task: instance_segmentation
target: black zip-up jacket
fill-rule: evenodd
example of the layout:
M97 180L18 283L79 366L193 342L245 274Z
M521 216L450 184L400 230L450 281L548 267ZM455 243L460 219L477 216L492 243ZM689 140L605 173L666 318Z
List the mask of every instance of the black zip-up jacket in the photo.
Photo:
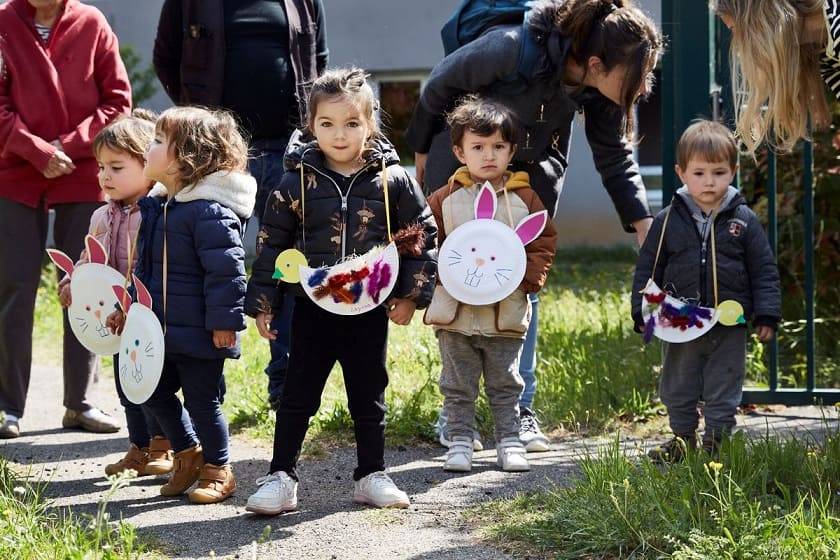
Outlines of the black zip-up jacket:
M743 306L745 318L757 326L764 325L776 328L781 316L781 302L780 279L776 261L761 223L740 192L718 214L715 220L715 233L718 274L718 301L736 300ZM662 228L668 208L672 207L658 263L653 278L659 287L674 296L691 300L708 307L714 307L711 243L708 239L704 242L697 228L690 209L680 195L675 195L670 206L663 209L656 217L640 252L635 272L631 297L633 322L637 332L642 332L642 291L651 275Z
M376 246L388 243L384 197L381 176L383 159L387 168L392 234L412 224L421 224L426 234L424 248L419 256L401 255L398 278L391 297L412 299L420 309L426 307L431 300L436 274L436 224L422 193L414 180L399 164L399 158L393 146L385 139L374 140L365 155L365 165L347 181L346 192L342 189L334 174L326 168L323 153L314 142L296 130L290 139L284 162L287 171L267 202L257 241L257 259L253 264L246 295L245 310L250 316L279 309L281 292L288 286L300 297L306 297L301 286L286 284L274 279L275 261L280 252L293 247L303 251L310 267L331 266L348 256L364 254ZM305 192L305 246L301 208L301 165Z
M165 0L161 12L154 47L153 62L157 75L170 98L177 103L219 106L222 100L224 81L226 44L225 40L223 0ZM328 56L326 32L322 0L282 0L288 21L290 64L295 76L297 101L301 112L312 83L326 67Z
M623 136L623 117L619 107L591 87L569 94L561 78L570 46L569 40L555 32L545 33L541 30L551 27L551 5L543 11L534 10L529 17L531 28L542 51L538 57L533 79L514 83L504 80L517 70L523 38L523 26L500 26L490 30L440 61L431 72L407 130L407 141L415 152L428 154L423 187L430 192L447 184L448 179L460 165L452 152L449 132L444 123L444 116L465 93L478 93L507 107L517 120L517 148L512 165L513 170L528 172L533 188L551 214L555 213L567 166L570 141L575 113L582 112L585 117L585 130L597 169L626 230L633 231L632 222L651 216L638 166L633 159L633 147Z

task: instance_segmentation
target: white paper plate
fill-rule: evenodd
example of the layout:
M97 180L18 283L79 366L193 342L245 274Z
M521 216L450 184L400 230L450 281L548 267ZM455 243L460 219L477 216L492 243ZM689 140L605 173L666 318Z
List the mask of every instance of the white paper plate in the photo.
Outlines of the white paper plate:
M157 387L161 376L164 360L164 334L159 320L152 310L141 304L135 303L130 306L121 338L119 350L119 373L121 386L128 400L136 404L141 404L147 401Z
M119 349L120 337L112 333L105 325L107 317L116 310L117 300L112 288L113 285L123 285L126 279L115 269L102 264L88 263L75 269L72 275L70 284L72 303L67 310L71 329L81 344L88 350L97 355L114 355Z
M302 265L300 267L300 282L304 290L311 300L322 308L332 313L340 315L358 315L369 311L384 303L388 298L396 283L399 271L399 255L395 244L391 243L384 247L376 248L363 255L330 267L315 269ZM366 266L369 271L380 270L386 270L390 276L387 282L375 299L369 290L371 277L369 276L361 281L361 292L356 301L348 301L329 295L319 297L318 288L326 285L327 279L341 273L363 270ZM322 274L326 270L326 276L321 282L315 282Z
M720 312L711 308L706 308L712 313L711 318L702 320L702 326L694 326L683 329L675 327L667 323L661 316L661 306L666 303L680 309L686 303L666 293L662 304L653 305L648 302L645 296L649 294L657 295L663 292L651 278L648 283L642 295L642 310L643 318L646 325L652 314L654 317L654 336L666 342L673 343L682 343L694 340L705 334L718 322Z
M517 289L524 278L527 262L525 249L520 239L510 227L494 219L477 219L462 224L446 237L439 251L438 266L439 279L448 292L460 302L472 305L485 305L497 303L507 297Z

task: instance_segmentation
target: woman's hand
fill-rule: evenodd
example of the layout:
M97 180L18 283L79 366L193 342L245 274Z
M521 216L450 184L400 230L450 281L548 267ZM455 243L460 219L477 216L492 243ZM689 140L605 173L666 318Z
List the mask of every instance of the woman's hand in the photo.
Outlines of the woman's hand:
M236 335L235 331L225 330L213 330L213 342L216 348L231 348L235 346L236 342Z
M59 300L61 305L65 308L69 307L72 303L70 284L69 282L59 287Z
M75 166L72 160L61 150L57 150L49 161L46 167L42 172L45 178L52 179L63 175L72 173L75 169Z
M632 223L631 225L634 227L636 234L638 246L641 247L645 240L652 224L654 218L648 217Z
M265 313L258 313L255 319L257 329L260 335L261 336L266 339L272 341L276 340L277 336L277 330L271 330L270 326L273 320L273 314Z
M425 168L427 160L427 154L415 153L415 177L418 183L421 187L423 186L425 173Z
M125 315L121 310L116 310L108 316L106 320L106 326L110 329L112 333L118 335L122 334L125 322Z
M388 303L388 317L395 323L399 325L408 325L410 322L416 310L416 303L411 300L399 298L393 298Z

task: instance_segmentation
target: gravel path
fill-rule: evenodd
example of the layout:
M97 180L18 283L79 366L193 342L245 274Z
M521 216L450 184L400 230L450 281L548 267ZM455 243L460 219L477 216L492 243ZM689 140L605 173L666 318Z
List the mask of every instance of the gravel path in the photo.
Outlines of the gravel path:
M300 462L299 512L269 518L257 517L243 511L247 496L255 490L254 480L266 472L271 449L241 437L232 438L232 463L240 487L235 496L221 505L193 506L184 498L165 498L158 495L159 479L144 477L119 492L108 508L112 518L121 517L139 528L140 533L171 558L207 558L211 556L247 559L475 559L497 560L511 557L479 541L461 519L460 512L472 504L567 480L575 471L576 458L605 440L570 439L557 442L552 452L531 455L532 472L506 475L495 468L495 452L476 453L477 466L468 476L443 473L441 447L394 448L386 451L392 477L411 496L412 506L406 510L375 510L359 507L351 502L352 475L356 455L352 448L335 450L327 459ZM49 494L58 506L70 506L81 513L92 512L108 486L102 475L104 465L118 459L127 447L125 431L107 436L60 429L61 373L57 368L35 367L21 439L0 442L0 455L31 467L33 475L51 479ZM773 431L819 432L823 426L823 412L813 407L787 408L775 406L773 411L759 412L738 420L749 429L763 432L768 425ZM96 385L90 399L103 409L122 418L111 380L108 376Z

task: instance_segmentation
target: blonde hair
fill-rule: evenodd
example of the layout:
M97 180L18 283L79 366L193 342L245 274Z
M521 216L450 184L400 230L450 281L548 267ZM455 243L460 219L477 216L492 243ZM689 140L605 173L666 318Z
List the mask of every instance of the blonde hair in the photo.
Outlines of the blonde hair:
M356 67L329 69L313 83L307 102L307 126L310 133L314 135L314 121L318 106L321 102L326 100L331 101L344 100L356 106L371 131L371 139L382 135L375 114L378 109L378 103L371 87L367 81L368 75L364 70Z
M144 109L135 109L130 116L121 116L102 129L95 137L92 144L94 154L98 159L100 152L104 148L126 153L131 157L143 164L145 163L145 153L154 138L157 116L154 112Z
M695 159L710 163L725 161L730 165L730 169L734 171L738 164L738 158L739 154L737 142L733 133L723 125L717 122L706 120L696 120L682 133L677 146L677 162L681 169L685 172L691 160Z
M233 116L226 111L205 109L200 107L174 107L163 112L157 121L156 132L165 135L179 167L178 181L181 187L194 184L206 176L219 171L244 171L247 165L248 149L247 144Z
M829 111L820 70L820 56L825 45L802 43L801 36L806 18L822 12L824 0L711 0L718 15L732 18L733 24L730 56L737 136L751 153L764 141L781 151L790 151L799 139L808 137L807 123L809 111L816 127L825 126L829 121Z

